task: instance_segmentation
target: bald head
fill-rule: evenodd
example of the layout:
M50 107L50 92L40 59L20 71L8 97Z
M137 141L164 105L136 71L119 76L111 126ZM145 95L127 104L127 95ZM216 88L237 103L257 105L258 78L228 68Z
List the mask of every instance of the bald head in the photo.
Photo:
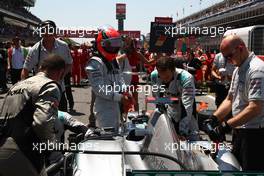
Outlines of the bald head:
M237 66L240 66L248 56L249 54L248 50L244 42L239 36L235 35L227 35L222 41L220 47L221 52L226 59L232 63Z
M239 36L235 35L229 35L225 37L224 38L221 43L220 47L221 51L223 49L230 48L228 49L233 49L239 46L244 46L245 48L245 44L244 42Z

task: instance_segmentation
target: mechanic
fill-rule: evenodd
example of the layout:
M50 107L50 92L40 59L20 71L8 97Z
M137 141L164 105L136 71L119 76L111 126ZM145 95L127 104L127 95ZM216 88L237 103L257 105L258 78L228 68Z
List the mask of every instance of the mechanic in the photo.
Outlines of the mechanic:
M66 66L64 76L71 72L72 60L74 59L72 59L68 45L64 42L60 40L55 38L56 36L56 29L57 31L56 24L52 21L48 20L43 22L40 25L40 29L39 31L43 38L33 46L28 55L25 61L22 71L21 75L21 79L24 79L28 77L29 73L33 68L35 72L39 71L37 69L43 59L47 57L47 55L52 54L57 54L61 56L65 61L66 62ZM60 104L59 109L63 111L67 111L67 100L65 94L65 88L64 81L63 78L60 82L62 89L62 97L60 101Z
M114 127L114 131L118 132L120 116L120 102L125 106L131 102L132 97L128 94L122 92L122 88L126 87L123 79L120 73L118 64L116 60L116 57L121 46L122 42L120 35L116 30L111 27L106 27L99 30L96 39L96 48L98 53L89 60L87 68L89 80L92 86L92 90L96 96L94 106L94 113L96 120L96 125L99 127Z
M55 119L55 124L56 138L56 142L59 143L63 143L64 141L64 133L67 129L77 134L81 134L81 133L85 135L88 129L88 127L84 124L82 122L78 121L72 117L69 113L62 111L58 111L58 118ZM46 166L59 162L62 157L63 159L63 153L58 151L51 151L46 158ZM58 173L53 176L58 175L59 175L59 173Z
M154 96L159 97L165 96L166 97L176 97L180 99L179 102L168 106L168 114L173 121L177 134L184 137L189 140L199 140L198 131L198 124L195 118L196 114L195 113L195 90L194 79L192 75L187 71L179 68L175 68L174 62L174 58L168 57L162 57L157 60L156 69L151 74L151 81L153 85L157 85L160 89L162 84L164 85L165 91L160 90L156 92L153 91Z
M234 71L232 78L230 89L226 98L210 119L205 122L214 128L209 134L210 138L215 141L223 141L225 133L233 129L233 136L232 140L233 148L233 153L241 164L243 170L247 170L264 171L264 166L263 162L264 154L263 147L264 149L264 143L260 141L264 138L264 111L263 107L264 99L264 62L260 59L252 52L250 53L242 39L235 35L230 35L223 39L220 46L220 49L225 59L237 67ZM227 114L232 111L232 117L227 120L224 119Z
M215 96L215 103L218 108L220 105L226 97L228 93L228 91L230 87L230 83L232 78L232 74L235 68L235 66L228 62L226 60L223 56L222 53L218 53L215 57L213 62L211 74L214 80Z
M46 143L55 143L55 138L54 123L58 113L58 107L61 94L60 86L57 82L63 78L65 66L65 61L59 55L50 55L45 59L43 60L40 66L40 71L37 75L22 81L11 87L6 96L1 110L0 119L0 175L6 176L13 175L13 176L18 175L46 175L44 161L45 153L41 152L33 147L37 144L49 145Z

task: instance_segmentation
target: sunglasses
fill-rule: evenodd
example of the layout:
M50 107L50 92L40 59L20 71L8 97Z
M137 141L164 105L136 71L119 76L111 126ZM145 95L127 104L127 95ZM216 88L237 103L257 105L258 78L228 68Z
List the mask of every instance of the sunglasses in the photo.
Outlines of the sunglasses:
M224 59L225 57L228 61L229 60L233 58L236 51L236 49L235 49L229 54L224 56L223 54Z

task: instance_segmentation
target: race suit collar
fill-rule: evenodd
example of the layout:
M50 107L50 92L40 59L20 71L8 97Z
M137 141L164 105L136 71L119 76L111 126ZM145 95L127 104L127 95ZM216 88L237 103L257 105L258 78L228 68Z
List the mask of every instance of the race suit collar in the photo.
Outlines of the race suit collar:
M47 77L47 74L44 72L41 71L37 73L38 76L42 76Z

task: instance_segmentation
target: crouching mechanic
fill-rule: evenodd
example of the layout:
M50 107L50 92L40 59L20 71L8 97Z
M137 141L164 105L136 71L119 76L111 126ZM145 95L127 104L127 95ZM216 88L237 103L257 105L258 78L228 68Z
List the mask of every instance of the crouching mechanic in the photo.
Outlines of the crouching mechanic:
M98 35L96 38L96 45L97 53L90 59L86 68L88 72L88 76L92 87L92 90L95 94L94 113L96 120L96 127L114 127L116 133L118 131L121 111L120 110L120 103L126 105L131 101L131 96L128 94L123 92L125 85L124 81L120 73L119 67L116 60L116 57L121 46L122 42L120 35L115 29L110 27L99 30Z
M46 146L50 143L54 144L55 138L54 122L57 117L59 102L61 95L60 85L57 82L62 79L64 74L65 62L59 55L50 55L45 59L43 60L40 66L40 71L37 75L17 83L9 90L4 100L0 115L0 175L5 176L17 176L24 175L37 176L41 175L42 176L46 175L44 161L45 155L44 151L40 152L38 146L43 144Z
M169 105L167 110L169 116L172 120L174 124L176 132L182 137L186 138L188 140L199 140L198 131L198 124L195 118L195 90L194 79L192 75L188 72L182 69L175 68L174 59L170 57L162 57L157 60L156 66L156 70L151 73L151 78L152 84L158 86L159 88L158 92L153 92L154 96L159 97L165 96L168 97L177 97L180 101L177 103Z

